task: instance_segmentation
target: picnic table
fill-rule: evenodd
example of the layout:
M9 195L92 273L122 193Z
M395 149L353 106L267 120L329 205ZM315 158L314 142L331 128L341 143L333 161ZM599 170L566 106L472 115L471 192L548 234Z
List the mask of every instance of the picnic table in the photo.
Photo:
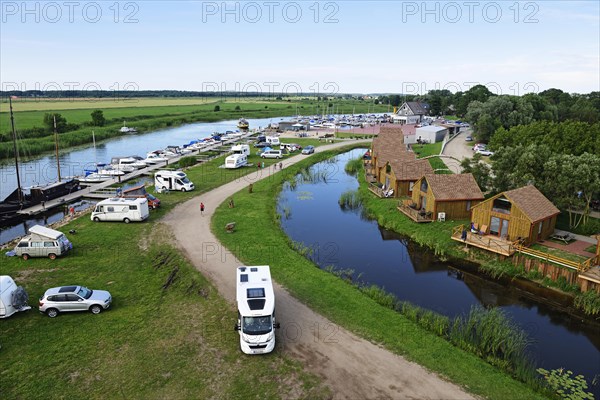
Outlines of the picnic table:
M555 232L550 236L552 239L559 240L565 243L567 245L570 241L575 240L575 236L568 232Z

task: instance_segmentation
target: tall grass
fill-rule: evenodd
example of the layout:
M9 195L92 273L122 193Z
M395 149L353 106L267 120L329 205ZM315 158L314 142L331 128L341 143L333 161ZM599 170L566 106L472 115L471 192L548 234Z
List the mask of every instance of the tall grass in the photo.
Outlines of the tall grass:
M349 174L349 175L356 176L359 171L361 170L362 166L362 158L357 158L355 159L349 160L345 166L345 172Z
M359 193L355 190L350 190L341 194L340 198L339 198L338 202L341 208L344 209L354 210L359 209L362 205L362 201Z
M575 299L574 303L575 307L583 311L589 315L595 316L600 314L600 294L596 293L596 292L592 290L587 292L578 294Z

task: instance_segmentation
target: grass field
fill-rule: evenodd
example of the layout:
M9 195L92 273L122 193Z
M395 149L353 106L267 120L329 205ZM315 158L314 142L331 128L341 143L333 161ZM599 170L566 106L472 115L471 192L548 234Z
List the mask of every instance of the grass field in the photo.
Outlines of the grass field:
M255 169L230 170L219 169L225 160L221 157L186 171L198 188L193 192L161 195L161 209L152 212L149 222L140 224L92 223L87 214L62 227L61 231L77 230L69 236L75 246L73 252L55 260L5 258L0 267L0 274L10 275L29 292L32 307L47 288L67 284L82 284L94 289L109 289L114 299L111 309L96 316L89 313L64 314L52 319L38 314L35 309L14 315L0 324L2 368L0 384L4 398L53 398L70 397L103 398L196 398L234 399L331 398L331 392L318 379L278 351L260 358L241 355L238 335L232 328L236 320L235 308L220 297L215 289L171 244L169 232L157 221L178 203L249 173ZM253 155L250 160L256 162L260 159ZM265 160L269 166L276 160ZM173 275L172 285L167 283Z
M305 166L332 155L332 153L318 153L310 158L277 174L271 179L254 184L253 194L243 190L235 194L235 209L230 209L224 204L219 207L212 221L213 230L221 242L246 264L265 263L265 252L275 280L285 286L294 296L334 322L370 340L442 374L471 391L486 398L497 399L531 399L544 397L525 385L514 380L477 357L456 348L444 340L424 330L401 315L380 305L351 285L319 268L295 251L292 243L278 226L275 202L283 181ZM427 234L434 241L443 236L447 238L455 222L448 222L436 227L435 232L430 228ZM236 220L236 235L229 235L216 228L223 226L230 220ZM265 250L264 243L268 243L269 249L277 248L277 252Z

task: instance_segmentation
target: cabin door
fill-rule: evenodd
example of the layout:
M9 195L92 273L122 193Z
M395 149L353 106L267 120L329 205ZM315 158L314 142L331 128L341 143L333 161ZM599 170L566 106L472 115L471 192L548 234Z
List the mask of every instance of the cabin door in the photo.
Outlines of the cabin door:
M504 238L506 238L508 234L508 229L509 221L501 218L495 217L491 217L491 221L489 231L490 229L490 234L498 236Z

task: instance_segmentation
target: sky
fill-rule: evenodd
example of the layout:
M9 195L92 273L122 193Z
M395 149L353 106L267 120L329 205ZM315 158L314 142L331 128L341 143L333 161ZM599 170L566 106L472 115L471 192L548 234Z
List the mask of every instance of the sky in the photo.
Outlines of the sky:
M333 94L338 93L391 93L422 94L433 89L465 91L476 84L485 84L493 93L520 95L556 87L572 94L600 91L600 1L458 1L454 2L392 1L99 1L54 1L30 2L1 0L0 5L0 80L2 90L147 90L244 91Z

